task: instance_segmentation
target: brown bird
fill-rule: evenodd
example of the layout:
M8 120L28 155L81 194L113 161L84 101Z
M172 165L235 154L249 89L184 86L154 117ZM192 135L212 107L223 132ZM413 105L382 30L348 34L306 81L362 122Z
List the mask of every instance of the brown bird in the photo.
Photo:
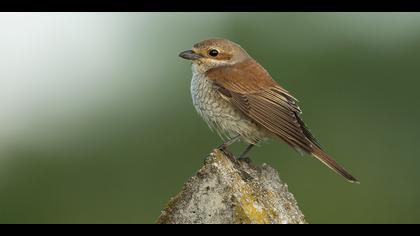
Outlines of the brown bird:
M180 57L192 61L192 70L193 74L191 88L193 103L197 111L208 124L210 128L216 131L226 141L219 148L224 149L240 139L250 144L239 158L244 158L254 145L263 140L271 138L278 138L301 153L306 153L315 157L327 166L344 177L351 182L359 182L349 173L328 155L324 151L300 118L301 110L297 104L297 100L289 92L279 85L259 63L248 55L248 53L237 44L225 39L208 39L195 44L192 49L179 53Z

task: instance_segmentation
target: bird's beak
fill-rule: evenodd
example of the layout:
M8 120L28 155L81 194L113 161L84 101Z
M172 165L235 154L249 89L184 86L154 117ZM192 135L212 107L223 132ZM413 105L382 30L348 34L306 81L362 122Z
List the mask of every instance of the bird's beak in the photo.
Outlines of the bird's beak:
M201 55L196 53L192 50L187 50L182 52L178 55L182 58L189 60L194 60L198 59L202 57Z

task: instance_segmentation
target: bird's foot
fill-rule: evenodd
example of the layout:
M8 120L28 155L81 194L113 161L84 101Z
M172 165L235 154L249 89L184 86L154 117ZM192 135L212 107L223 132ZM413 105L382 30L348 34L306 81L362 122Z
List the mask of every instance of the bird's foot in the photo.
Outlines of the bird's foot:
M249 157L243 156L245 157L239 156L241 157L237 158L238 161L248 163L246 164L250 164L251 163L251 159Z
M251 160L247 155L250 151L255 145L253 144L252 144L248 145L248 146L240 156L238 159L238 161L244 161L244 162L249 164L250 162L251 164Z
M222 151L226 150L227 146L224 142L223 144L220 145L216 148Z
M236 158L232 152L231 152L226 148L220 149L219 147L219 150L223 152L231 161L235 162L236 160Z

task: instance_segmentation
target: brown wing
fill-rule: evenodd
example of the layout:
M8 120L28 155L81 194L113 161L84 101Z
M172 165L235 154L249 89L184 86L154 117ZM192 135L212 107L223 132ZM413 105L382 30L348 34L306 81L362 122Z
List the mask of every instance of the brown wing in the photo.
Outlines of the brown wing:
M227 96L235 107L258 124L264 127L296 149L311 153L312 149L312 145L319 146L314 138L304 124L298 115L302 112L296 103L297 101L290 93L275 82L271 77L266 70L253 60L250 59L242 63L232 66L223 67L210 70L207 73L207 77L220 87L220 92Z
M325 153L299 116L301 112L296 99L286 90L274 81L265 69L252 59L245 60L247 61L230 66L221 67L209 70L206 74L208 79L213 81L219 87L219 91L240 111L256 123L267 129L269 131L297 150L306 152L313 155L329 167L342 175L352 182L357 180L340 166Z

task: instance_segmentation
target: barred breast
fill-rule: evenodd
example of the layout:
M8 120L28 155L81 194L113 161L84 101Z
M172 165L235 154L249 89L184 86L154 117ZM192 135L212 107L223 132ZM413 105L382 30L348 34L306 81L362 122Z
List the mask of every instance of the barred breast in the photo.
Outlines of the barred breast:
M194 73L194 69L191 84L191 91L193 104L197 111L206 122L212 130L216 131L223 140L232 138L239 134L245 142L254 144L266 138L266 132L234 108L232 104L217 91L217 88L212 81L208 80L199 73Z

